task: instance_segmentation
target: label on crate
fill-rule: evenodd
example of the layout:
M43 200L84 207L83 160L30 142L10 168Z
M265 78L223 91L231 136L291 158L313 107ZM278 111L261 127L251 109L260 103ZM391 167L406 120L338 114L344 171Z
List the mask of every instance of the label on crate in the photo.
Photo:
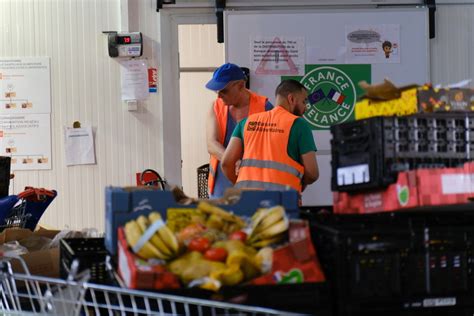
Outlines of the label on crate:
M474 174L443 174L441 177L442 194L459 194L472 193L474 190Z
M436 307L451 306L455 306L456 304L456 298L454 297L446 297L444 298L436 298L424 299L423 302L423 307L427 308L428 307Z
M303 116L313 129L328 129L332 125L353 120L356 101L363 91L356 83L362 81L371 82L371 65L359 64L361 65L305 65L305 75L302 77L282 77L282 79L294 79L299 81L308 89L308 100L307 109Z
M338 186L351 185L355 184L368 183L370 180L369 164L359 164L361 165L356 165L344 167L337 168L337 182Z

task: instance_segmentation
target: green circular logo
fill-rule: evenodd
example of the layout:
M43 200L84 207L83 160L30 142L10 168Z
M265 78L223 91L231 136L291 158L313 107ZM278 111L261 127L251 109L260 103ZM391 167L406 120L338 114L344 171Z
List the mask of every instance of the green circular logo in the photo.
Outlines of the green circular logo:
M397 187L398 199L401 206L405 206L408 204L409 200L409 190L408 186L403 186L397 185Z
M307 73L300 81L308 90L308 104L307 109L303 116L308 123L318 128L325 129L329 128L331 125L343 122L350 118L354 110L356 99L356 89L354 84L348 75L343 71L335 67L329 66L320 66Z

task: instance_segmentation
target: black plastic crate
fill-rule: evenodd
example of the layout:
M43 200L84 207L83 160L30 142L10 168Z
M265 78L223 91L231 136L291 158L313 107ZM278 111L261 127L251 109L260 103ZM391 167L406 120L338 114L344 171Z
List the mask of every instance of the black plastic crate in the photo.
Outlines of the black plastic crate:
M467 212L425 210L424 212L388 213L365 215L305 215L311 222L313 238L321 264L329 282L333 285L334 296L339 315L357 315L357 311L365 311L370 309L395 310L401 311L408 302L416 298L441 297L472 297L474 293L474 260L473 256L474 228L474 214ZM456 308L462 307L466 304L474 305L474 302L461 303L459 299ZM408 308L415 308L416 304Z
M77 259L79 263L78 273L88 269L90 270L90 283L107 284L114 284L114 280L111 274L113 274L106 268L106 262L108 254L105 248L104 242L104 238L68 238L60 240L60 272L61 278L67 279L72 264L75 259Z
M397 181L397 172L407 170L422 168L456 167L472 159L474 155L474 147L471 140L474 133L473 113L426 113L400 117L377 117L335 125L331 126L332 140L332 179L331 186L333 191L355 192L365 190L382 188Z
M198 198L203 199L207 199L209 198L208 187L208 181L210 166L209 164L205 164L197 168L197 184Z
M394 148L389 146L384 146L384 135L389 134L385 128L384 124L387 124L387 129L391 128L391 123L389 119L379 117L366 120L356 121L331 126L331 131L333 138L331 142L332 156L332 181L331 186L333 191L347 191L368 189L382 187L386 186L396 181L396 172L392 172L385 168L384 161L388 159L393 159Z
M296 313L301 313L307 315L314 315L329 316L334 315L332 312L332 296L329 285L325 282L319 282L317 283L283 284L267 285L254 285L246 284L234 286L224 286L217 292L196 288L183 288L177 289L153 291L161 293L203 299L212 300L230 303L268 308Z

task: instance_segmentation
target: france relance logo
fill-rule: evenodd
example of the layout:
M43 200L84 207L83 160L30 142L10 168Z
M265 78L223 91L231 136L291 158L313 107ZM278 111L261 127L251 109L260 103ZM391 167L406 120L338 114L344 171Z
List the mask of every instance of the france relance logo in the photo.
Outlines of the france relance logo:
M308 100L307 109L303 117L310 125L313 130L327 130L331 125L353 120L357 98L365 92L355 84L363 80L369 83L371 82L371 64L331 64L317 65L307 64L305 67L305 76L283 76L281 80L288 79L293 79L302 83L308 89Z

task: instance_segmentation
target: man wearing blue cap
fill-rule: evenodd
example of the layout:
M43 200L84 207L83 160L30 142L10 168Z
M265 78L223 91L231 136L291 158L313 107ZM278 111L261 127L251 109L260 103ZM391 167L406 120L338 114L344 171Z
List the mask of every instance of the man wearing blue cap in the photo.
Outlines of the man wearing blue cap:
M232 184L223 173L220 164L222 157L231 137L233 131L238 122L252 114L270 110L273 108L267 97L261 96L245 88L246 76L240 67L234 64L226 63L217 69L214 73L212 78L206 85L207 88L216 92L218 97L209 111L207 119L207 146L210 156L210 167L208 184L210 197L214 198L221 197L226 189L233 186Z

